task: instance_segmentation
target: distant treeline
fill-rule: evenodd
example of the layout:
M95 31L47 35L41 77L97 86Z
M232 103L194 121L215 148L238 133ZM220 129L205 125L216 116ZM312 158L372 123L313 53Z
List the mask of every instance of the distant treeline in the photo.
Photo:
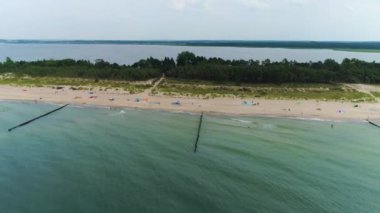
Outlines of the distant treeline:
M291 48L326 49L341 49L364 50L380 50L380 42L351 42L347 41L343 42L331 41L263 41L241 40L174 40L170 41L162 40L8 40L0 39L0 43L21 44L108 44L131 45L158 45L181 46L195 46L238 47L267 48Z
M215 81L231 81L239 83L289 83L293 82L298 83L380 83L380 63L362 61L357 59L345 59L341 64L329 58L323 62L317 62L301 63L294 61L289 61L285 59L280 62L245 60L226 60L219 58L206 58L201 56L197 56L190 52L181 52L175 61L173 58L166 58L162 60L151 58L142 60L132 65L120 65L100 60L93 62L82 60L74 60L70 59L60 60L45 60L30 62L21 61L15 62L8 57L4 63L0 63L0 73L13 73L17 75L28 75L36 77L65 77L102 79L117 80L142 80L159 77L164 74L169 77L176 78Z
M14 62L8 57L5 62L0 64L0 73L12 73L18 76L26 75L34 77L60 77L83 78L99 80L103 79L116 80L144 80L158 77L158 76L162 75L162 71L152 66L148 67L148 66L142 68L131 66L121 65L114 63L110 63L100 59L93 62L86 60L75 60L71 59L57 60L43 60L30 62L20 61Z

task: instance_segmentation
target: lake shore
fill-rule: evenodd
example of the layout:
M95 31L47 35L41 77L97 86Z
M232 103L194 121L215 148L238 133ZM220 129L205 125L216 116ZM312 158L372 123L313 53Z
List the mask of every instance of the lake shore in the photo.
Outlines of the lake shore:
M329 120L359 120L372 119L376 120L380 119L380 103L359 103L331 101L303 100L276 100L256 98L252 99L230 98L221 98L205 99L193 97L181 96L177 96L153 95L146 92L138 94L130 94L122 90L110 89L106 91L96 90L72 90L67 86L57 89L50 87L24 87L4 85L0 85L0 100L23 101L30 101L38 103L52 103L61 104L84 105L117 108L129 108L159 110L179 112L189 112L198 113L203 112L208 113L236 115L282 117L286 117Z

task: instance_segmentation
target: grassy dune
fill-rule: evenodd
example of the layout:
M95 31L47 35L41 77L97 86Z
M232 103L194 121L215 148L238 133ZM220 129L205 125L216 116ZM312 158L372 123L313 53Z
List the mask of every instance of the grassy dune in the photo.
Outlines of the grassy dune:
M340 84L249 84L235 85L232 83L227 83L222 85L211 82L200 82L196 83L192 81L179 80L168 79L157 88L158 91L166 95L174 95L193 96L205 98L226 97L254 98L277 99L298 99L333 100L340 100L356 102L363 102L365 101L370 102L375 100L371 95L364 93Z
M375 97L380 97L380 92L373 92L369 94L361 92L347 86L339 84L301 84L297 83L277 84L241 84L237 85L232 82L227 82L223 83L217 82L189 80L166 79L160 84L150 94L161 94L171 96L187 96L203 98L218 98L223 97L276 99L323 100L345 101L360 102L371 102L375 101ZM44 78L19 77L8 75L2 75L0 78L0 84L17 86L38 87L48 87L69 86L73 90L90 90L94 89L105 90L111 89L125 91L131 94L141 93L153 86L155 80L144 82L116 81L105 80L95 81L92 79L62 78L42 77Z
M371 92L372 95L378 98L380 98L380 92Z
M148 82L136 82L120 81L116 81L104 80L96 81L92 79L65 78L40 77L42 78L21 77L17 77L10 75L4 76L0 76L0 84L4 84L9 85L18 86L37 87L50 86L54 87L59 86L70 86L74 90L90 90L94 88L97 88L102 90L113 89L123 90L132 94L140 93L152 86L152 84Z

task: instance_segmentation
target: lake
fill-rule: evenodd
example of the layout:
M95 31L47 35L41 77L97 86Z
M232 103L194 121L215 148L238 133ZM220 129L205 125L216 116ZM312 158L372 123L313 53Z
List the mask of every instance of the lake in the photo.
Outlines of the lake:
M77 59L83 59L93 61L97 59L103 59L107 61L122 64L131 64L136 62L141 59L145 59L149 57L153 57L161 59L165 57L171 57L175 58L181 51L191 51L198 55L208 57L219 57L225 59L242 59L247 60L251 59L258 60L262 60L269 59L273 61L280 61L286 58L289 60L295 60L300 62L321 61L330 58L340 62L345 58L355 58L370 62L375 61L380 63L380 53L349 52L345 51L338 51L326 49L293 49L271 48L250 48L228 47L202 47L180 46L140 45L110 44L14 44L0 43L0 60L4 61L7 56L14 60L24 60L29 61L45 59L64 59L68 58Z

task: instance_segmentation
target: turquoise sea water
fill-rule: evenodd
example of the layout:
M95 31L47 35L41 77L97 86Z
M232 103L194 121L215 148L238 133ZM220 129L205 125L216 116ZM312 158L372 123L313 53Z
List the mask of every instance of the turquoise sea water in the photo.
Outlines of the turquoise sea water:
M333 130L330 122L267 118L216 116L205 115L197 154L192 153L197 131L199 115L192 114L122 109L103 109L70 107L9 133L6 129L57 107L53 105L9 102L0 102L0 212L380 212L380 130L365 123L355 122L335 122Z

